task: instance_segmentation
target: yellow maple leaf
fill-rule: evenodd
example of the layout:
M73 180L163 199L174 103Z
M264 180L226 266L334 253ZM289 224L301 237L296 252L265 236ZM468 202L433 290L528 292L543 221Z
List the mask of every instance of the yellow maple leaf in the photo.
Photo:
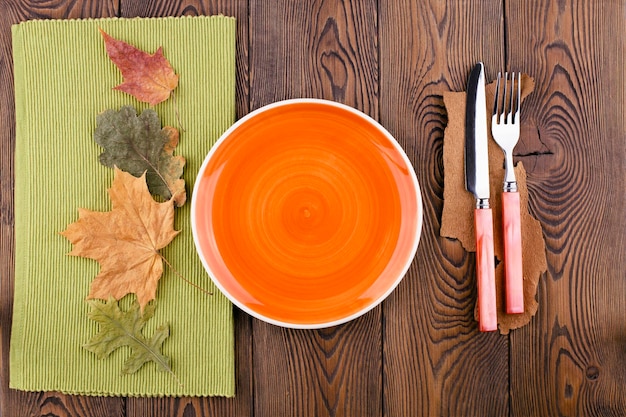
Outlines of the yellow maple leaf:
M118 300L130 293L135 293L142 311L146 304L155 298L157 285L163 271L163 259L159 250L169 244L179 232L174 229L174 208L172 200L162 203L155 202L146 185L145 174L138 178L115 168L114 180L109 192L113 210L109 212L98 212L79 208L79 219L70 225L61 234L75 246L69 254L94 259L100 264L101 270L92 282L88 299L106 299L112 297Z

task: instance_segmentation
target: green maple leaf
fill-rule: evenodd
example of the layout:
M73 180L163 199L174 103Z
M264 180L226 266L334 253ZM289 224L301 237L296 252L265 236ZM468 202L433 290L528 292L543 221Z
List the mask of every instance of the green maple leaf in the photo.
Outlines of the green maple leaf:
M181 178L186 160L181 156L174 156L173 152L179 141L179 132L174 128L168 126L161 128L161 122L156 112L150 109L145 109L138 117L134 106L123 106L119 111L107 110L97 116L97 125L94 135L95 141L106 150L99 157L100 163L111 168L116 167L139 178L145 171L147 184L151 193L162 197L167 200L172 198L177 206L183 205L186 199L185 182Z
M100 331L83 347L92 352L100 359L106 358L114 351L124 346L130 347L131 355L124 363L122 372L126 374L134 373L146 363L154 362L160 371L169 372L175 377L169 363L169 358L161 354L161 346L169 334L169 325L166 323L158 327L150 339L146 339L142 333L143 326L154 314L154 304L146 305L142 315L138 303L134 302L128 311L122 311L119 307L117 301L112 297L105 303L94 300L86 300L92 308L88 317L100 324Z

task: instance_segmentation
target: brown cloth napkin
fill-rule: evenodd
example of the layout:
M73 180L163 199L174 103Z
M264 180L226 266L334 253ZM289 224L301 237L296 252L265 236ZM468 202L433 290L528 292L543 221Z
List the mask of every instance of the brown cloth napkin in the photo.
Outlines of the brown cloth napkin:
M526 171L520 161L515 168L521 204L521 222L525 309L523 314L506 314L504 307L504 275L501 203L502 186L504 178L504 154L492 138L489 119L488 129L490 138L488 146L489 157L491 204L494 220L494 253L498 261L496 268L496 283L498 318L499 329L502 334L508 334L510 330L526 325L537 311L538 305L536 298L537 286L540 278L547 269L545 246L540 223L529 214L528 207L528 193L526 181ZM473 216L475 205L475 197L465 190L464 157L466 92L444 92L444 102L449 118L444 134L444 204L440 236L457 239L467 251L476 252L476 247ZM522 101L534 90L534 80L523 73L521 97ZM495 91L495 82L486 86L486 98L487 114L491 114L491 106Z

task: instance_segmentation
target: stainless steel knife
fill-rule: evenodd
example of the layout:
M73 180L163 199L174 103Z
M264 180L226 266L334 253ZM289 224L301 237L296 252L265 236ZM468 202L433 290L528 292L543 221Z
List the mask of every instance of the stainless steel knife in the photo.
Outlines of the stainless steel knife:
M475 219L478 317L480 331L492 331L497 330L497 321L493 235L493 220L492 211L489 205L489 176L487 119L484 66L480 61L473 69L469 78L467 90L466 118L465 165L465 185L467 190L473 193L476 199Z

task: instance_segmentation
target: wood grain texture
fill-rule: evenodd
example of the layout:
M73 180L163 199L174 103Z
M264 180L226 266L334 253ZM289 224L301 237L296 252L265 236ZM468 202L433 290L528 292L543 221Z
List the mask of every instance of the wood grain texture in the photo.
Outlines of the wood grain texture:
M299 2L283 0L273 2L251 1L250 86L251 109L279 100L300 97L324 98L346 103L377 118L378 100L377 13L375 1L323 1L311 0ZM255 416L374 416L382 414L381 309L377 309L348 324L318 331L287 330L257 321L253 321L254 337Z
M362 317L345 325L316 331L283 329L257 321L254 322L255 344L254 358L255 368L255 390L254 394L255 416L373 416L382 415L381 391L382 387L382 372L380 307Z
M623 1L589 1L539 2L530 10L518 2L511 2L506 9L510 68L524 70L535 77L537 88L523 112L527 127L520 158L530 167L528 178L533 212L542 223L547 246L549 272L539 294L540 312L533 325L511 335L511 366L512 416L548 415L569 416L626 416L626 326L626 282L624 272L626 252L625 144L626 140L624 51L626 44L624 36L615 34L616 28L623 27L626 5ZM527 35L528 27L536 28L531 37Z
M1 0L0 6L3 12L12 17L13 21L17 21L37 19L72 19L94 17L106 17L119 16L119 0L104 0L100 1L92 0L78 0L74 1L52 0L36 1L38 0L21 0L17 1L7 0Z
M13 89L7 87L13 85L13 72L11 38L11 25L28 19L58 19L107 16L116 16L119 9L117 1L75 1L70 4L58 1L37 2L33 1L1 1L0 6L2 12L0 16L0 86L0 110L0 163L2 168L1 175L0 208L1 212L0 251L0 298L1 302L0 319L2 342L1 358L2 362L0 401L0 416L38 416L43 415L66 416L82 415L99 416L115 416L124 414L125 400L121 398L71 396L53 392L45 393L27 393L8 389L10 328L12 317L14 273L14 222L13 199L14 167L13 160L15 141L14 97Z
M255 109L271 102L290 98L311 97L328 99L350 105L374 117L378 118L378 64L377 41L377 15L376 2L372 0L355 2L341 1L308 0L295 3L288 0L281 0L270 2L258 0L251 2L250 54L251 66L251 108Z
M479 333L473 315L476 296L475 256L467 254L457 242L438 237L443 200L443 185L442 138L447 119L442 99L443 91L463 91L472 66L480 60L485 63L488 75L495 72L502 61L501 1L455 3L398 1L380 3L380 45L381 57L380 94L381 122L397 139L406 151L415 168L424 201L424 226L416 259L402 283L384 304L384 347L385 407L387 416L430 415L463 416L467 415L500 416L508 414L508 339L496 333Z

